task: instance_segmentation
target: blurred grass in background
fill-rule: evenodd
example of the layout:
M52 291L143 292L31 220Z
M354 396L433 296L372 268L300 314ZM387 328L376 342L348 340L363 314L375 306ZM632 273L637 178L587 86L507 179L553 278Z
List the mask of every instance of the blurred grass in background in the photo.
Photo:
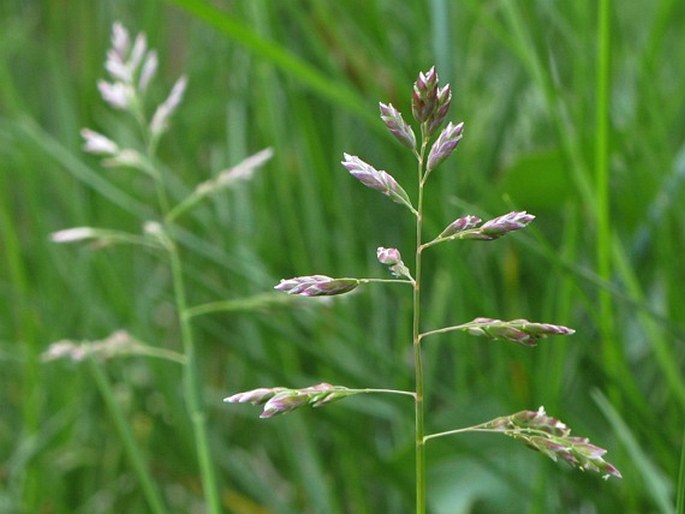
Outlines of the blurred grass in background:
M0 399L0 512L53 513L148 512L99 390L92 366L40 362L40 352L58 338L101 339L120 327L160 347L179 348L167 270L154 256L129 248L92 249L50 245L50 232L83 224L135 231L155 216L153 192L136 174L100 168L96 159L82 154L79 131L84 125L125 138L131 135L96 93L114 19L134 32L143 31L160 54L161 78L152 94L160 100L180 72L189 74L189 90L160 151L175 176L178 195L261 147L274 146L275 158L248 184L214 199L185 220L183 250L193 304L268 293L280 277L317 273L335 276L384 276L375 259L375 247L412 245L412 227L402 208L359 186L339 164L343 150L356 154L411 185L415 165L377 120L377 101L389 101L408 114L411 85L419 71L434 65L456 92L450 120L466 122L466 135L457 153L428 186L427 231L433 235L461 214L497 215L515 206L539 217L527 234L494 244L447 244L426 255L426 326L435 327L481 316L537 319L576 327L575 337L551 339L532 350L451 335L430 341L427 350L430 431L445 430L540 405L609 452L625 479L606 482L553 463L506 439L472 435L442 440L428 448L431 512L674 513L685 405L684 350L685 268L682 263L685 204L680 201L685 170L685 4L672 0L615 4L607 40L611 40L607 198L597 186L596 152L602 148L596 120L598 12L594 2L494 1L295 0L291 1L3 1L0 5ZM413 474L412 409L403 398L361 398L264 422L253 408L228 408L220 402L227 394L263 385L306 386L322 381L354 387L411 388L409 296L404 289L377 286L331 303L304 303L288 309L246 301L241 312L223 312L196 318L215 457L227 513L411 513ZM108 362L104 370L172 512L201 512L202 501L190 426L182 402L179 371L173 364L130 358ZM609 232L596 238L603 201L610 205ZM597 274L597 251L608 257L609 269Z

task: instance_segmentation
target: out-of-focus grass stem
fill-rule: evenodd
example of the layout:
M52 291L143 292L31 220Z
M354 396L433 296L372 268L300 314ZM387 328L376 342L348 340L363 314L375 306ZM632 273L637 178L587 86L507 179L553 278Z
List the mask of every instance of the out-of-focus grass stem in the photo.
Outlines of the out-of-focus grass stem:
M89 362L89 366L98 388L105 402L130 462L150 509L153 514L166 514L166 510L160 493L157 487L135 438L131 431L131 427L114 396L113 389L100 365L95 359L91 358Z
M185 360L183 364L183 384L186 404L191 421L204 495L210 514L218 514L222 512L215 472L212 460L206 421L206 417L198 372L197 353L191 323L191 316L188 311L188 303L185 286L182 262L175 237L175 226L168 220L171 209L162 174L157 174L158 178L155 182L157 196L163 220L166 237L166 245L172 277L173 289ZM154 151L155 145L148 145L148 152ZM153 161L154 155L148 154L149 160Z
M218 492L216 479L210 451L206 420L197 368L197 354L190 319L187 310L187 302L180 255L173 240L169 246L169 254L175 300L180 327L185 359L184 368L184 384L185 398L192 425L204 493L208 506L208 513L217 514L221 512L220 500Z

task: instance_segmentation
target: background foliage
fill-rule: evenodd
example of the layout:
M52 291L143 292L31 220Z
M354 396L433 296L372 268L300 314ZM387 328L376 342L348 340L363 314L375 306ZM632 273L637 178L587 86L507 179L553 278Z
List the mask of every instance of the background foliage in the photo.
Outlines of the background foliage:
M493 1L294 0L206 1L6 0L0 4L0 380L0 511L53 513L143 512L147 509L97 386L94 367L39 361L48 344L61 338L101 339L120 327L161 348L178 348L167 269L152 255L125 247L92 249L50 245L47 235L65 227L91 224L138 232L143 221L155 218L153 190L136 174L101 169L95 159L82 153L79 130L86 125L128 139L133 133L99 99L96 88L114 19L136 32L143 30L160 53L162 79L153 93L160 100L180 72L189 74L189 90L160 151L175 177L178 194L260 148L273 145L276 156L252 182L213 199L184 222L183 249L192 303L248 297L236 310L198 317L197 328L214 450L227 513L348 513L411 512L413 488L412 412L405 399L355 398L315 412L304 411L267 422L257 420L257 409L227 407L219 400L230 393L263 385L307 386L322 381L354 387L411 388L409 294L376 286L330 303L312 302L281 308L262 301L280 277L319 273L335 276L384 276L375 259L375 247L412 245L412 226L401 208L354 182L338 163L344 150L358 155L399 178L415 176L411 158L384 130L376 115L378 101L390 101L408 115L410 87L418 72L434 64L456 93L450 118L467 124L457 155L439 170L429 186L427 230L433 235L460 214L496 215L516 207L538 215L532 231L495 244L446 244L427 255L426 325L439 326L481 316L539 319L577 328L575 337L550 339L533 350L452 335L431 341L427 354L431 430L443 430L542 405L609 452L625 479L606 482L553 463L501 437L465 435L429 445L429 495L434 513L546 512L674 513L685 405L682 247L685 204L679 200L685 171L685 4L674 0L617 3L612 11L610 85L609 177L604 183L594 164L602 143L596 128L597 20L596 2ZM105 375L144 449L171 512L200 512L202 503L189 423L182 403L179 371L173 364L132 358L107 362ZM604 203L609 205L610 231L597 238ZM597 255L608 255L610 270L597 270Z

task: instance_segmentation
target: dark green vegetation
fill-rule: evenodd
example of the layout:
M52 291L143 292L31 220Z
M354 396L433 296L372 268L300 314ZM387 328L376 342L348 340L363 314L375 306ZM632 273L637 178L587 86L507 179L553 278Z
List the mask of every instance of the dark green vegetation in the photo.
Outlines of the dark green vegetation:
M130 139L131 131L101 101L96 89L113 20L121 20L132 32L143 31L160 53L161 75L152 92L160 101L180 72L190 76L187 94L159 151L177 177L177 195L262 147L274 146L275 156L251 181L198 207L183 221L183 253L192 304L231 299L230 309L197 317L195 324L215 460L227 513L411 513L413 501L413 418L406 399L362 397L312 412L305 410L267 422L256 419L257 411L225 407L223 396L262 385L306 386L323 380L353 387L411 387L410 344L409 294L372 286L331 303L277 304L268 293L280 278L307 274L387 276L375 258L376 246L411 247L414 228L399 207L356 184L339 163L344 150L381 164L403 183L416 172L411 157L388 135L377 117L377 101L389 101L408 114L407 84L433 63L455 92L450 119L466 122L465 136L454 157L431 178L426 230L437 234L447 221L468 213L485 217L518 208L539 216L531 228L496 245L445 244L425 256L425 328L470 320L477 316L540 319L576 328L575 336L546 340L534 350L452 334L430 340L425 359L431 431L463 426L540 405L603 448L625 478L606 482L553 463L505 438L470 435L446 438L428 447L429 499L436 514L516 512L672 513L675 509L685 408L683 264L685 149L685 6L676 0L620 3L603 29L609 60L598 69L598 15L594 2L434 1L242 1L216 11L199 1L2 1L0 10L0 512L92 513L149 511L107 404L106 390L125 415L171 512L196 512L201 502L198 468L177 364L126 357L101 365L40 362L40 353L59 338L102 339L120 327L159 347L179 350L168 269L155 255L124 245L99 250L51 244L50 232L83 224L139 232L143 222L154 218L154 190L134 172L101 169L96 158L82 154L79 130L86 126ZM602 103L601 78L608 79L608 104Z

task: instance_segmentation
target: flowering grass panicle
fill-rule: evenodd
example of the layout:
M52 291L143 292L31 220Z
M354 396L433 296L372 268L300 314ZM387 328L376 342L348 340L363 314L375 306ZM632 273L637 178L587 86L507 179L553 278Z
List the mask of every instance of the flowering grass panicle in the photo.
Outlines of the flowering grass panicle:
M377 247L376 257L379 263L388 267L396 279L364 278L336 278L318 274L282 280L275 288L289 294L308 296L332 296L345 294L363 285L386 282L403 283L412 286L412 335L406 339L414 351L414 391L379 389L357 390L323 383L316 386L294 389L282 387L262 388L232 395L224 400L230 403L250 403L263 406L262 419L293 411L306 405L320 406L359 392L394 393L411 395L414 401L415 427L416 514L424 514L426 509L426 444L433 439L471 431L501 432L556 460L561 460L580 470L602 473L605 478L621 476L617 469L603 459L605 450L591 444L588 439L572 436L565 424L548 416L542 408L537 411L524 411L470 427L427 434L425 397L430 393L424 388L423 344L430 336L456 331L493 340L502 340L516 343L525 347L535 347L541 340L554 336L570 336L576 331L566 326L518 319L507 321L481 316L470 322L425 330L421 314L422 253L435 244L458 240L493 241L527 227L536 217L525 211L513 211L484 222L475 215L462 215L449 224L440 234L425 242L423 222L424 187L431 172L451 156L464 136L464 122L449 123L435 136L445 119L453 95L448 84L441 87L435 67L419 74L412 91L412 113L419 126L419 139L411 127L391 104L380 103L380 117L392 136L402 145L412 151L418 162L417 198L412 200L398 180L388 172L378 169L356 156L344 152L342 164L350 174L368 188L378 191L411 211L415 218L416 238L413 250L415 260L412 270L405 265L398 248Z

